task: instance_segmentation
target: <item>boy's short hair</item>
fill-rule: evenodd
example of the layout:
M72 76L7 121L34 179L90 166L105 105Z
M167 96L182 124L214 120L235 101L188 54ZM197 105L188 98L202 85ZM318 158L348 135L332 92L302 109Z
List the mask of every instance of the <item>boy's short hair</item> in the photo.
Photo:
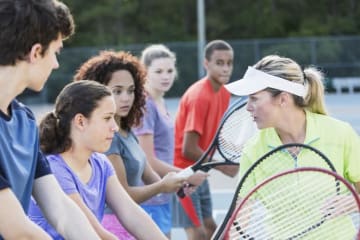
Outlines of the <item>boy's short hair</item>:
M226 42L222 40L214 40L210 42L205 46L205 58L208 60L210 60L212 55L215 50L228 50L233 51L233 48Z
M74 23L73 18L67 6L61 2L54 0L0 0L0 65L15 65L18 60L24 60L30 51L32 46L37 43L42 44L42 54L44 54L52 41L57 39L59 35L64 39L65 39L72 35L74 31Z

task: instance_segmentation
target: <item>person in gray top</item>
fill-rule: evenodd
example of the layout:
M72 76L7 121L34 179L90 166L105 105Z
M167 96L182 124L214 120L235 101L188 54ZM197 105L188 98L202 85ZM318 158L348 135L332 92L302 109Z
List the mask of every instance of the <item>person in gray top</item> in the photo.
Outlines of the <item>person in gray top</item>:
M153 170L146 160L146 156L131 129L139 123L143 114L145 102L144 90L145 74L145 70L137 58L131 54L123 52L103 51L97 56L93 57L84 63L78 70L73 80L89 79L99 82L107 86L112 90L116 104L116 113L115 118L118 124L119 129L115 136L110 148L106 154L112 163L120 181L129 194L137 203L141 203L158 194L175 192L186 183L185 178L177 176L175 172L171 172L167 174L162 178ZM119 237L124 238L124 233L116 219L112 214L105 214L103 222L104 227L108 229Z

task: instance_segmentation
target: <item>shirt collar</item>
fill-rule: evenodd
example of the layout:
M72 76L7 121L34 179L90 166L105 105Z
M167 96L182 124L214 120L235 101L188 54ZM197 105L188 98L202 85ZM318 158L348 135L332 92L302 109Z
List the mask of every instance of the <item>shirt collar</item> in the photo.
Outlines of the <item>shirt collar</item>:
M306 132L304 144L309 145L311 145L316 142L320 139L318 128L321 127L316 125L315 117L315 113L313 113L307 110L305 110L306 118ZM265 138L269 140L267 145L270 149L271 150L283 144L280 139L274 128L270 128L266 134L268 134L269 135Z

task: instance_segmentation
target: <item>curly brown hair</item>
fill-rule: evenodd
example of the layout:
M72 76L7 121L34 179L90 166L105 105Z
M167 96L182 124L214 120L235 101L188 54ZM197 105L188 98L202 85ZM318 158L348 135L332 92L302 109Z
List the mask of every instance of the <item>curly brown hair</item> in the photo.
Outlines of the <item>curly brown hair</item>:
M133 105L130 110L128 115L125 117L116 117L119 126L125 130L130 130L132 126L139 125L144 112L145 104L144 84L145 82L146 70L137 57L127 52L122 51L118 52L110 51L101 51L98 55L91 58L81 65L74 77L74 81L81 80L91 80L96 81L107 86L114 72L121 70L126 70L131 74L134 80L135 88L135 97Z

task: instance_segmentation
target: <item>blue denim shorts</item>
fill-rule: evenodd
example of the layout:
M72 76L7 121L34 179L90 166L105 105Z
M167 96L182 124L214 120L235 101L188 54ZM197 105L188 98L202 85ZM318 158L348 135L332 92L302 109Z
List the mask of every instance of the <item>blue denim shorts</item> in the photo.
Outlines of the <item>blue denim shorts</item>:
M172 226L171 206L170 202L168 203L157 205L141 205L142 208L150 215L153 220L164 234L170 234Z

